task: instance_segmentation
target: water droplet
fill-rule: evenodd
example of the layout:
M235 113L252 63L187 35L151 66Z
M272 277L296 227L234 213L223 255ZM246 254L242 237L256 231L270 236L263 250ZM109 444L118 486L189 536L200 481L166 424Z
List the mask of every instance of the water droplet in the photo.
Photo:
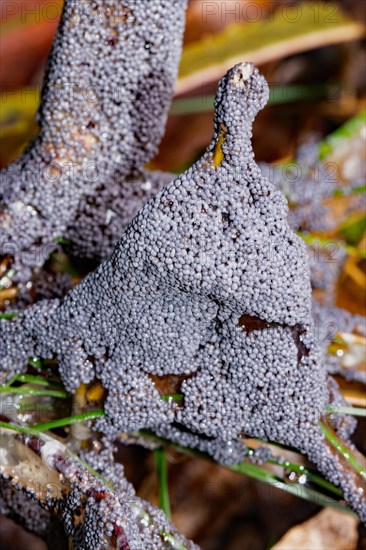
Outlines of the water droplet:
M147 518L145 518L145 517L141 519L141 523L146 527L150 526L149 525L149 522Z
M301 474L298 472L291 470L285 470L284 473L284 477L286 482L293 484L298 483L302 485L306 484L307 480L307 475L303 473ZM299 468L302 470L305 470L304 466L303 466Z
M109 209L108 208L106 212L105 221L106 225L110 225L109 224L113 218L115 218L117 215L113 210Z
M285 470L284 475L285 480L290 483L296 483L298 479L298 477L297 473L293 471Z
M144 190L150 190L152 188L152 184L151 181L148 180L146 181L145 182L141 184L141 188Z

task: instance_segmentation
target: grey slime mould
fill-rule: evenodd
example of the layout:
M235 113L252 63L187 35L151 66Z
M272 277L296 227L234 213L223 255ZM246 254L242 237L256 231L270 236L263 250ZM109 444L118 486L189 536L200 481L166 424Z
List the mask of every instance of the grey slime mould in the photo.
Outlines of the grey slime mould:
M204 450L221 462L236 463L243 459L246 450L239 438L249 436L293 446L306 454L333 483L341 485L346 499L365 520L366 507L357 476L345 468L341 459L326 443L319 423L328 402L341 402L336 384L328 378L314 337L309 266L306 245L290 228L287 219L287 204L283 195L261 172L255 161L251 143L252 127L255 116L268 100L268 85L252 63L242 63L230 70L219 83L215 104L215 118L213 139L201 159L148 202L130 224L110 258L86 278L61 301L42 302L28 309L15 321L2 322L0 353L3 367L11 372L22 369L28 356L57 357L61 376L66 388L73 392L80 384L99 379L108 393L105 405L106 417L97 426L112 439L119 431L132 432L144 428L177 442ZM159 381L170 376L183 396L182 402L164 401L159 394ZM348 439L355 423L340 416L334 426Z

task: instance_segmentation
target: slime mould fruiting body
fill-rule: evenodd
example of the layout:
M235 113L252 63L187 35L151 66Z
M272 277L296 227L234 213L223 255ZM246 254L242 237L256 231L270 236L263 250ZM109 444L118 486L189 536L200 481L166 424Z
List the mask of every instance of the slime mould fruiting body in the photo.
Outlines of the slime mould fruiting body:
M313 300L313 316L317 332L318 341L322 357L322 363L324 368L331 374L339 374L348 381L356 381L366 385L366 370L357 368L364 360L364 349L362 345L354 344L360 336L363 340L366 336L366 328L365 317L351 313L345 310L335 307L320 305L317 301ZM352 353L345 353L342 349L340 354L335 355L328 353L328 347L331 341L335 338L337 334L346 339L345 344L351 344Z
M4 208L1 213L1 232L0 253L14 257L15 280L30 280L30 269L42 265L55 247L54 239L61 236L73 239L76 253L97 257L107 257L115 243L115 230L122 230L152 194L167 181L160 173L148 173L142 168L154 155L163 133L179 64L187 0L151 0L126 0L122 5L114 0L77 1L66 0L62 17L49 60L38 116L40 132L21 157L1 172L0 197ZM114 223L108 227L114 217Z
M66 248L76 258L86 258L99 262L110 257L118 240L134 217L147 201L159 191L163 186L171 181L174 176L167 172L143 170L141 172L118 181L118 185L108 185L102 184L88 197L82 202L75 215L75 223L66 230L65 235L69 243Z
M19 434L15 444L11 430L2 430L2 460L0 466L3 482L0 510L14 518L25 527L48 541L50 547L62 548L70 546L79 550L115 549L120 550L162 550L168 548L180 548L184 550L198 550L197 546L178 533L163 511L137 497L132 486L125 478L123 466L114 461L112 444L102 449L82 452L83 463L71 453L66 446L45 435L31 435ZM89 466L85 467L85 460Z
M206 451L221 462L236 463L243 459L246 449L240 437L250 436L294 446L307 455L331 481L342 486L346 498L362 517L366 516L365 504L356 479L326 444L318 423L328 402L340 400L335 383L327 380L314 335L307 249L302 240L292 232L287 221L287 205L283 194L263 175L255 162L251 142L252 124L256 115L268 99L268 84L251 63L242 63L230 70L220 82L215 101L215 120L213 140L202 158L188 170L169 184L144 206L123 235L110 258L89 275L61 301L41 302L28 309L13 321L2 321L1 355L3 368L9 371L22 368L29 356L57 357L62 380L70 391L97 378L106 390L105 416L97 426L112 438L120 431L131 432L144 428L177 442ZM335 426L346 439L354 428L354 422L338 415ZM162 399L161 393L180 393L183 400Z
M360 210L359 193L354 192L362 186L362 174L356 169L347 180L335 162L328 159L320 159L321 143L313 143L301 146L297 152L296 161L292 163L276 166L269 164L260 164L263 175L269 178L286 196L290 205L288 220L290 227L295 231L318 233L325 233L334 231L339 224L339 217L335 209L334 201L329 200L337 194L341 188L343 195L347 197L346 212L350 215ZM337 282L347 256L345 249L341 248L337 243L329 242L322 246L316 241L312 244L308 244L311 282L317 300L327 306L334 306L336 302L336 290Z

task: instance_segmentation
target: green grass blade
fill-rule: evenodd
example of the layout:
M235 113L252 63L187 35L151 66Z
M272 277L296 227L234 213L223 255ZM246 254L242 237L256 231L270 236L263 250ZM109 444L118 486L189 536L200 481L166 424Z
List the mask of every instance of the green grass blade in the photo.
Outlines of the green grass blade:
M2 428L10 430L29 435L35 435L38 433L30 427L25 427L17 425L12 423L8 423L3 421L0 421L0 428Z
M55 428L64 427L73 424L87 421L93 419L99 418L104 416L104 410L97 410L95 411L91 411L77 415L68 417L44 423L39 424L32 426L32 429L36 431L43 431L50 430Z
M55 428L64 427L73 424L86 421L104 416L104 410L94 410L96 411L91 411L77 415L63 418L48 422L26 427L11 423L0 421L0 427L15 431L32 435L37 434L40 432L50 430Z
M29 383L41 386L50 387L55 386L59 388L63 388L62 387L59 383L55 382L53 382L41 376L25 374L17 374L19 375L15 375L13 382L17 381L18 382Z
M327 409L326 410L327 414L336 414L349 415L362 417L366 417L366 409L364 408L350 407L342 407L338 406L328 405Z
M34 357L35 358L31 358L28 360L28 364L39 370L41 370L43 367L43 363L41 359Z
M257 465L248 463L244 463L234 466L224 466L227 468L238 473L246 475L252 478L267 484L277 489L279 489L303 499L314 503L321 506L331 506L336 509L354 514L353 512L340 502L317 491L299 483L289 484L285 482L269 471Z
M282 480L269 471L264 467L247 462L232 466L222 465L222 467L253 478L263 482L321 506L330 506L342 511L352 514L354 513L345 505L317 490L307 487L303 484L299 483L288 483ZM284 467L283 468L304 474L310 482L317 484L318 486L331 492L335 495L341 497L342 495L341 491L315 472L305 468L301 465L288 461L281 463L274 460L269 462L271 464ZM148 438L160 444L169 446L185 454L210 460L212 463L212 458L205 453L189 448L187 448L160 437L146 430L141 430L138 435Z
M270 88L270 97L267 105L274 105L302 101L307 99L320 98L324 98L331 88L324 85L290 85L286 86L279 86ZM170 111L170 115L185 115L206 112L213 112L214 108L214 103L215 95L209 95L206 96L202 94L201 96L189 98L175 99L172 104Z
M319 156L320 160L323 160L330 155L335 152L335 150L341 147L360 132L366 123L366 109L353 117L322 140L319 145Z
M4 313L0 313L0 319L10 320L17 317L18 315L18 313L14 312L8 312Z
M172 400L175 401L181 401L184 399L184 395L182 394L164 394L166 395L161 395L161 399L168 401Z
M331 444L342 456L363 478L366 478L366 471L365 467L360 464L356 458L352 453L351 450L344 446L338 438L335 433L334 433L322 423L320 423L320 427L322 431L326 438Z
M168 485L167 468L165 450L162 446L159 448L154 450L154 460L158 479L159 489L159 506L164 512L167 517L171 520L171 514L169 494Z
M9 393L25 395L34 395L55 397L65 399L69 398L70 396L66 391L60 390L46 389L42 389L27 387L16 387L0 386L0 393Z

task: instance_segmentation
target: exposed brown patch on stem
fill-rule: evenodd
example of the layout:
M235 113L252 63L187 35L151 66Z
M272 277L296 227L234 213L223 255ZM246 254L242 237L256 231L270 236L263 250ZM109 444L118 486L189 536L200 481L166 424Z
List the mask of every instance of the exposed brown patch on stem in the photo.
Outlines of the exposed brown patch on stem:
M191 377L193 375L178 375L171 374L162 376L153 375L149 375L149 377L156 387L160 395L178 394L181 393L181 387L183 382Z

